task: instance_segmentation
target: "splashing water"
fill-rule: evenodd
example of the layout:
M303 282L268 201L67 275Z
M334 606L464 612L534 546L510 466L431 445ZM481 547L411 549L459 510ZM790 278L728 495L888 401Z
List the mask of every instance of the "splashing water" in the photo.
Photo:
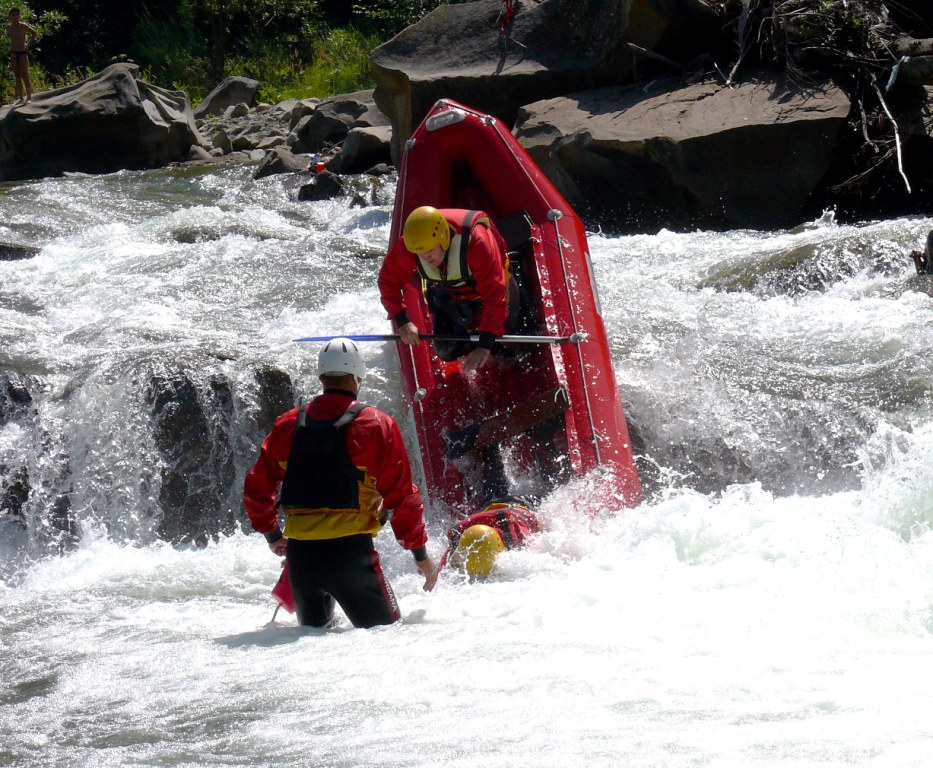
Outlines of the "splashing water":
M280 567L259 536L246 534L237 495L272 412L314 393L313 351L290 340L302 335L387 331L374 280L388 237L393 189L375 189L370 207L352 209L345 200L298 204L278 179L249 180L249 168L217 171L160 171L20 184L2 189L0 240L42 247L36 258L0 266L0 765L619 766L926 766L933 740L933 380L931 283L914 275L908 252L922 242L932 222L918 218L840 227L829 216L794 231L591 236L590 245L624 405L637 439L648 501L628 514L586 522L587 481L554 491L539 509L544 530L526 551L504 553L491 581L473 585L446 571L434 593L424 594L409 557L385 530L376 542L405 617L400 625L355 631L343 617L334 631L299 629L268 597ZM396 416L413 445L392 346L367 347L366 400ZM429 512L430 548L439 555L446 521ZM187 403L181 415L163 408L166 401ZM199 455L188 446L207 442L216 449Z

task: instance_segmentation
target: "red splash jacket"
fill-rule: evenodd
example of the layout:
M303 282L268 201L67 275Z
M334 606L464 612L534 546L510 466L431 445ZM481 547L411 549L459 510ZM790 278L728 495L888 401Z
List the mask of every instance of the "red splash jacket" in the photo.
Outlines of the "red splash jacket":
M508 277L506 273L507 266L506 243L484 212L476 211L470 229L466 260L468 285L450 288L450 293L458 299L479 300L483 303L476 320L476 330L498 337L505 333L505 323L508 316L507 291ZM407 310L401 291L419 273L418 256L407 249L403 239L399 238L384 259L378 279L381 300L390 318L400 325L408 320L399 315ZM462 234L464 220L470 211L458 209L440 209L453 230L447 257L448 268L460 272L456 250Z
M298 539L329 539L364 533L376 534L380 530L383 507L392 510L391 525L396 538L405 549L413 550L425 545L427 541L423 518L423 503L418 489L413 483L408 455L398 426L392 417L372 407L367 407L360 412L347 428L345 445L350 459L363 474L359 484L359 509L328 510L302 514L302 510L287 510L284 535ZM277 496L286 471L299 410L293 409L279 417L262 445L259 458L245 478L243 502L253 527L259 533L271 533L279 529ZM352 393L341 390L327 390L308 404L307 419L322 421L335 419L344 413L355 401Z

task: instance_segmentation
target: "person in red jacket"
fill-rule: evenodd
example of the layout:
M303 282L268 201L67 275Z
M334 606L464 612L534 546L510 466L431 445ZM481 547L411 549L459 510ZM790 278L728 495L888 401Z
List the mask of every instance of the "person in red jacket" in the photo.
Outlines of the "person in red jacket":
M449 561L454 565L462 567L473 580L486 578L492 572L496 558L502 551L523 548L531 536L540 530L537 518L523 502L517 499L508 498L492 502L480 512L469 516L448 529L447 534L449 545L438 564L438 573Z
M285 556L297 617L301 625L326 626L333 620L335 600L356 628L392 623L401 618L397 602L383 571L372 540L388 517L398 542L413 554L417 568L425 576L424 590L432 590L437 578L437 568L427 553L422 498L413 482L408 455L397 424L389 415L355 400L366 368L355 342L338 338L327 343L320 352L318 372L325 391L309 403L280 415L262 445L258 459L245 478L243 502L254 530L264 535L273 553ZM285 517L284 534L279 525L280 511Z
M487 363L496 338L514 330L518 318L519 290L510 273L505 241L485 212L422 206L412 211L405 223L402 236L387 253L380 271L378 283L382 304L397 327L402 341L411 345L420 343L420 329L409 319L403 291L418 274L428 285L427 298L435 334L463 336L478 330L479 338L477 345L460 342L446 343L435 340L435 349L439 357L449 361L466 354L463 369L472 370Z
M499 45L507 52L510 48L512 42L515 42L511 36L516 10L514 0L502 0L503 5L497 18L497 26L499 34Z

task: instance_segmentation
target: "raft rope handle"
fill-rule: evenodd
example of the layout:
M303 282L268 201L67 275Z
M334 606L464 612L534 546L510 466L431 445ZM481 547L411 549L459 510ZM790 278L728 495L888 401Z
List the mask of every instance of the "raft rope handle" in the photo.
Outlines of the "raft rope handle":
M412 407L418 405L419 409L423 409L422 402L428 394L426 389L421 387L418 379L417 364L415 357L414 346L409 346L410 355L412 370L415 386L415 390L412 395ZM403 166L400 172L401 177L404 181L401 191L401 199L405 201L406 197L408 171L408 162L409 154L416 144L416 139L410 137L405 143L405 150L402 156Z
M559 230L558 222L563 216L563 212L556 208L548 210L547 216L554 226L556 240L563 276L563 280L570 310L573 335L580 334L578 327L574 305L567 278L567 272L564 254L562 237ZM585 385L583 388L588 422L591 430L591 440L595 450L597 464L602 465L599 442L588 389ZM577 344L576 349L581 372L581 376L585 377L585 366L581 345Z

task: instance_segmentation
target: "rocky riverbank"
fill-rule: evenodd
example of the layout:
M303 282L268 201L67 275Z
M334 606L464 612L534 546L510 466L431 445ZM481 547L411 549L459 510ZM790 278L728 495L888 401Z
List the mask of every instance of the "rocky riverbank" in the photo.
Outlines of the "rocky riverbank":
M302 200L355 192L347 179L358 174L386 172L413 128L437 98L449 98L501 118L566 197L592 224L620 233L659 229L791 227L830 208L847 218L923 213L933 208L933 92L926 82L933 79L933 39L923 39L933 19L891 11L881 1L851 0L847 12L874 23L860 52L886 51L887 59L857 60L848 66L829 34L846 21L829 0L821 18L799 0L599 0L519 0L512 40L501 42L494 29L499 0L480 0L441 7L371 54L377 89L329 98L256 105L257 81L230 77L193 110L185 93L160 89L141 80L135 64L117 64L79 85L36 95L31 105L0 108L0 180L17 180L71 172L99 173L187 162L256 162L256 175L293 174Z

